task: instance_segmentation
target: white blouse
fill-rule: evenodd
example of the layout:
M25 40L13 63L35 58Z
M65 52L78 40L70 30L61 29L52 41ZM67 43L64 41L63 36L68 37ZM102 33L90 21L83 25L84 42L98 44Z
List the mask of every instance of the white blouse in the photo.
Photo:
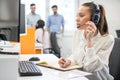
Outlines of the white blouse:
M44 33L42 28L41 28L40 28L36 30L35 35L35 39L36 43L41 43L43 45L43 49L46 49L51 48L50 39L50 33L48 31L44 30Z
M39 43L43 44L43 29L42 28L38 28L37 30L36 28L35 35L35 41Z
M71 61L71 65L75 64L82 65L83 69L90 72L94 72L98 71L102 69L104 65L107 65L108 67L110 53L111 53L114 43L114 38L110 35L103 35L105 36L100 35L100 33L97 34L93 39L93 47L91 48L87 48L87 45L86 40L84 36L84 30L77 30L74 35L73 45L72 52L71 56L67 59L70 59Z

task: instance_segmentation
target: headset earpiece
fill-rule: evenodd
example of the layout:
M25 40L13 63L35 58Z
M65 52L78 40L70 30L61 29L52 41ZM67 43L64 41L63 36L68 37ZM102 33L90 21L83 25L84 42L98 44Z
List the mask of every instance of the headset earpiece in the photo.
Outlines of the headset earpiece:
M96 4L92 2L95 7L95 12L93 13L91 17L91 21L93 21L97 26L100 20L100 12L99 5Z

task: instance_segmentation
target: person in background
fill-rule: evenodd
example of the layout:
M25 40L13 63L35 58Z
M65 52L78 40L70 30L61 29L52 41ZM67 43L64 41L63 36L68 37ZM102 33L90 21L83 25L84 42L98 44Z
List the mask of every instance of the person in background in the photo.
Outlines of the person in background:
M54 5L50 8L52 8L53 14L53 15L48 16L46 30L49 31L51 33L52 32L56 32L57 41L61 51L61 56L63 56L63 49L62 36L64 33L64 17L62 15L58 14L57 9L58 11L58 9L57 5Z
M38 43L42 44L43 48L43 52L45 53L49 53L49 48L51 48L50 40L50 36L48 31L46 30L44 30L45 22L42 20L38 20L37 22L35 34L35 39L36 43Z
M44 33L44 29L45 23L43 20L38 20L37 22L35 34L35 39L36 43L40 43L43 44Z
M30 7L31 11L27 16L27 27L32 27L36 26L37 21L40 19L41 19L39 14L37 14L35 13L36 9L36 5L34 4L30 4Z
M112 50L114 44L114 40L113 36L110 35L108 31L108 26L106 18L105 13L104 7L101 5L96 4L93 2L89 2L82 4L82 5L78 11L76 19L77 29L75 32L73 46L72 53L68 58L64 59L65 58L60 58L58 63L59 63L60 66L64 68L68 67L68 66L77 64L81 66L82 66L83 70L90 72L92 72L94 77L97 78L94 80L114 80L112 76L109 73L109 65L108 67L109 61L109 57Z

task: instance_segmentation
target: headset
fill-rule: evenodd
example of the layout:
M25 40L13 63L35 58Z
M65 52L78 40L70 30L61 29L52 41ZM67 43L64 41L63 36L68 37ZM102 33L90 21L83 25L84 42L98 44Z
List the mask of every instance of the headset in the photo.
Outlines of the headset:
M95 23L95 25L98 25L100 20L100 12L99 5L98 5L93 2L92 3L95 7L95 11L92 15L91 17L91 21Z

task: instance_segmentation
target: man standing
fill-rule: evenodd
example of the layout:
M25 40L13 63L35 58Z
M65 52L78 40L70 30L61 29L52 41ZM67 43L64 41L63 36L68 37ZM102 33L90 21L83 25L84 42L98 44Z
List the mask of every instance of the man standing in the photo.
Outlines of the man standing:
M27 16L27 27L31 27L36 26L37 22L37 21L41 19L39 14L37 14L35 13L36 9L36 5L34 4L32 4L30 5L31 13L30 12Z
M57 13L57 5L54 5L50 8L52 8L53 14L54 15L50 15L47 20L47 24L46 29L51 33L52 32L56 32L57 41L59 46L61 50L61 56L63 56L64 52L63 54L63 50L62 47L63 49L62 39L62 35L64 32L64 17L61 15Z

